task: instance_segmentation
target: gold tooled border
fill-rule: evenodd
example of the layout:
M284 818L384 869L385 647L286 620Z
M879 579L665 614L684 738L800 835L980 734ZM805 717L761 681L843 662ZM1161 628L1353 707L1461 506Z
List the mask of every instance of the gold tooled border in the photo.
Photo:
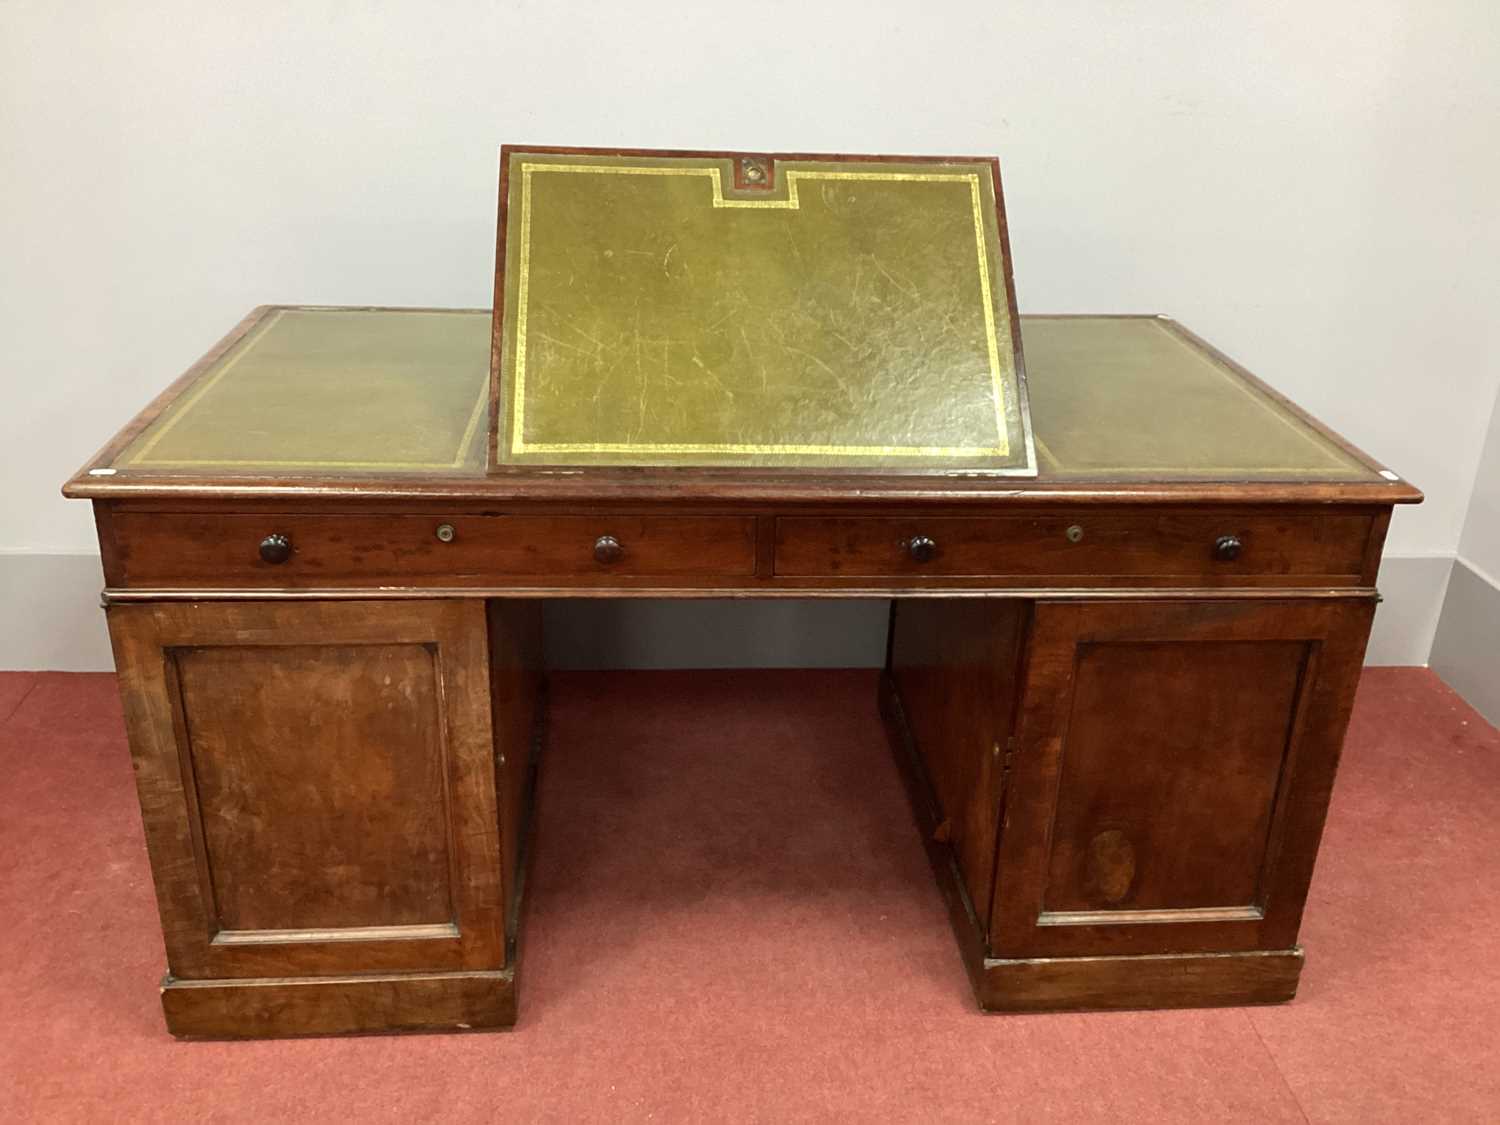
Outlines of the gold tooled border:
M1218 359L1170 328L1159 316L1128 317L1134 323L1148 324L1209 369L1215 375L1248 399L1263 412L1294 433L1304 444L1320 453L1330 465L1325 469L1305 465L1209 466L1153 465L1109 466L1070 466L1057 456L1040 436L1035 437L1036 448L1057 474L1068 479L1100 479L1121 474L1160 474L1166 479L1195 479L1183 473L1206 474L1206 479L1246 477L1261 478L1277 474L1306 474L1317 479L1333 479L1364 475L1358 462L1303 422L1281 410L1261 391L1251 385ZM1035 319L1094 319L1083 313L1064 317L1041 316Z
M789 169L785 172L787 199L726 199L719 166L700 167L538 162L521 162L521 242L516 301L516 331L512 364L513 384L510 455L558 453L647 453L670 454L715 453L777 455L887 456L940 458L1009 457L1010 446L1005 414L1005 393L983 217L979 172L939 173ZM884 446L728 443L529 443L524 439L527 321L531 235L532 176L536 172L583 173L627 175L705 176L711 181L713 208L800 209L798 181L830 180L936 182L965 182L969 184L998 443L991 447Z
M151 451L214 387L218 385L287 312L305 312L326 311L291 308L276 310L241 341L233 355L211 374L205 377L138 450L125 460L124 467L194 468L214 466L232 468L318 468L372 470L462 469L488 402L488 377L481 379L479 394L469 416L454 456L450 461L367 461L308 459L273 460L263 459L159 459L147 457ZM421 310L442 315L454 315L468 310ZM349 312L374 312L370 310L330 310L342 314Z

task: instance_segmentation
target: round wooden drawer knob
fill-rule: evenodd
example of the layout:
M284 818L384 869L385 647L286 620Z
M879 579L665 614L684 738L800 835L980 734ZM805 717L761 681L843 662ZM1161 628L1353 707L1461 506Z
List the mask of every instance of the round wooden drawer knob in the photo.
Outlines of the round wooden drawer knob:
M925 536L917 536L910 539L907 545L908 554L912 560L918 563L926 563L935 557L937 553L937 544L932 538Z
M293 552L291 541L287 536L279 533L274 533L265 537L259 544L259 554L262 560L268 564L279 565L289 560Z
M600 564L610 564L619 560L623 554L623 549L620 543L614 536L604 535L597 539L594 546L594 557Z
M1241 539L1234 535L1224 535L1217 539L1214 546L1214 558L1218 561L1230 562L1240 558L1243 551L1243 544Z

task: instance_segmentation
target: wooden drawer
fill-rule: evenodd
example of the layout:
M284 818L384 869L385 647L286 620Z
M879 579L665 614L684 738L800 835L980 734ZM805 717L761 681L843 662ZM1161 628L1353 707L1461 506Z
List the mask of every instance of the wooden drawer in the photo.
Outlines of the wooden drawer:
M1069 577L1166 578L1201 577L1211 582L1229 582L1258 575L1295 577L1350 584L1361 576L1372 523L1367 515L1183 514L1079 514L1003 517L779 518L775 528L775 574L779 577L1030 577L1052 579ZM929 557L922 561L911 547L916 538L930 541ZM1239 543L1237 556L1217 545L1228 536Z
M543 586L550 579L585 585L635 577L752 576L755 568L755 520L748 516L468 516L260 514L220 515L116 512L111 522L116 548L116 568L124 585L142 587L265 588L399 586L497 586L516 579ZM285 536L292 548L290 558L276 565L261 559L261 541L272 534ZM618 542L618 557L605 563L596 559L596 543L606 535ZM449 542L438 538L442 524L454 529Z

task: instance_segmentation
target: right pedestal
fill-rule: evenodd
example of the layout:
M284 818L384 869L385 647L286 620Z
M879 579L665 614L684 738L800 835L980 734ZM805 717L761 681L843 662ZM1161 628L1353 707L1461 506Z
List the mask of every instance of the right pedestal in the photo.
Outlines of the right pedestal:
M1374 607L1370 597L1184 595L1030 602L986 597L898 602L881 703L981 1007L1001 1011L1195 1006L1273 1002L1293 997L1303 958L1296 938Z

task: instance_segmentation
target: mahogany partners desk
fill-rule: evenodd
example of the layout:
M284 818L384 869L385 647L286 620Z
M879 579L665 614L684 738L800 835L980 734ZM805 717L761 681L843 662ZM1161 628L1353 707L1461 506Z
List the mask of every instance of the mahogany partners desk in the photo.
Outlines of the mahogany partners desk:
M167 952L163 1002L170 1030L191 1037L502 1027L516 1019L516 951L530 795L543 723L540 599L556 597L851 597L896 599L880 703L980 1006L999 1011L1257 1003L1291 998L1303 962L1297 932L1376 599L1375 577L1391 508L1421 496L1174 323L1155 317L1023 317L1038 472L1035 478L758 470L485 467L491 319L486 311L269 308L257 309L66 485L66 495L93 500L104 565L107 609Z

